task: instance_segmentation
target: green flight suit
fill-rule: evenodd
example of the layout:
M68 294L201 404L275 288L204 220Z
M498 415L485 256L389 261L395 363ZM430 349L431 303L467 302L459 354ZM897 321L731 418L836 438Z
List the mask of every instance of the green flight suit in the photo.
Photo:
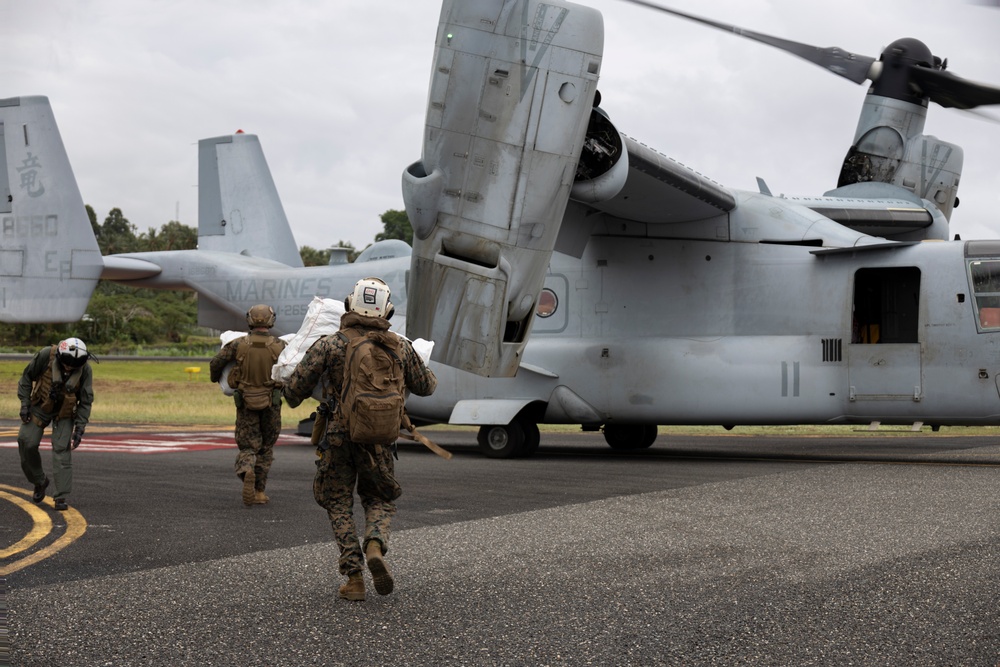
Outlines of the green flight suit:
M31 420L21 425L18 435L18 447L22 470L30 484L41 485L45 479L39 448L46 427L51 426L53 476L55 485L54 499L66 498L72 491L71 437L75 426L85 426L89 421L93 401L92 372L89 362L78 369L66 369L54 357L55 346L40 349L26 367L18 383L18 396L22 406L30 404ZM38 390L40 382L43 386L47 381L51 390L45 397Z

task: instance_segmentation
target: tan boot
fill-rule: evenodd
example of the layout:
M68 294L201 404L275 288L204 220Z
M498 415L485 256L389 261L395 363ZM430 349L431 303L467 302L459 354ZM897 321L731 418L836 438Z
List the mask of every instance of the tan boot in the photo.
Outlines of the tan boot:
M393 590L394 586L394 582L390 572L385 562L380 543L375 540L370 540L366 548L366 557L368 569L371 573L376 592L381 595L389 595Z
M255 472L251 469L244 473L242 491L242 502L247 506L254 504L255 492Z
M269 497L262 491L256 491L254 497L253 504L265 504L269 502Z
M365 584L361 572L349 575L348 582L339 587L339 597L343 599L355 601L365 601Z

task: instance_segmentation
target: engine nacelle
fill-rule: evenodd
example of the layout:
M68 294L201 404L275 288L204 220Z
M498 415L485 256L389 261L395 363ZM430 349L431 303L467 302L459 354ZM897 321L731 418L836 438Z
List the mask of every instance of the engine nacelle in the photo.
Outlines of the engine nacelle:
M435 340L433 360L484 376L512 376L516 372L574 180L594 101L603 48L603 21L599 11L559 0L446 0L443 4L430 87L422 159L405 170L402 181L404 203L415 235L408 288L407 336Z
M933 202L948 221L958 200L957 195L964 159L961 147L922 133L926 118L926 106L869 93L864 104L855 136L855 142L845 158L838 183L838 188L856 183L877 182L892 184L912 192L919 198Z
M629 162L625 139L602 110L596 106L592 111L580 160L576 172L576 178L570 195L573 200L591 204L608 201L619 194L627 182Z

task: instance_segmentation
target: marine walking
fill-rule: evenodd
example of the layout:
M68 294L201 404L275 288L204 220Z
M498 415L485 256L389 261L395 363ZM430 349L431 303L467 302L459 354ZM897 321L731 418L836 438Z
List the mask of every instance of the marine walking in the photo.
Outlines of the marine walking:
M270 502L265 490L273 458L273 449L281 430L281 386L271 378L271 370L285 346L284 341L269 334L276 318L273 308L264 304L252 306L246 315L250 333L225 344L210 362L210 379L214 382L220 381L228 366L233 363L227 379L229 385L234 391L233 395L236 408L235 438L239 451L233 467L242 484L241 497L245 506L261 505Z
M406 391L425 397L434 392L438 379L417 354L408 340L389 331L393 308L388 285L378 277L359 280L347 298L339 332L322 337L310 347L285 384L282 395L292 408L311 395L317 385L324 381L337 398L324 437L320 438L313 489L316 502L326 510L340 554L338 571L348 579L337 591L342 599L361 601L367 597L363 574L366 564L378 595L391 594L395 584L386 560L391 522L396 510L395 501L403 492L394 475L395 441L399 433ZM359 540L353 514L355 486L365 512L363 539Z
M18 382L17 394L21 405L19 414L21 422L18 434L18 448L22 470L28 481L34 485L32 500L39 504L44 498L51 479L44 472L39 449L45 428L51 425L52 465L55 490L53 496L55 509L63 511L68 509L68 497L72 490L72 452L81 444L94 400L92 370L88 362L91 357L84 342L78 338L68 338L54 345L40 349L25 368Z

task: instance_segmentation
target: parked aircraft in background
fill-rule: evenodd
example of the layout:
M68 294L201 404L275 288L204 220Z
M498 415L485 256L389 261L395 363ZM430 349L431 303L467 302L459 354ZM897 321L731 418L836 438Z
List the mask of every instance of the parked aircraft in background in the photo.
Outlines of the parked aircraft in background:
M602 16L588 7L557 1L444 0L432 73L422 159L403 171L403 197L414 231L414 249L393 242L375 243L354 263L303 268L256 136L239 134L199 143L199 249L100 257L47 99L0 99L0 188L7 187L0 252L0 320L9 321L79 320L98 277L145 287L194 289L199 294L199 323L219 329L244 328L243 313L256 302L274 304L279 334L296 331L314 295L342 298L357 279L373 274L388 280L396 299L395 329L435 341L433 365L440 382L434 396L409 399L408 410L419 421L479 424L482 451L496 457L528 455L539 445L538 423L569 423L602 430L609 445L620 450L649 447L662 424L926 423L931 425L1000 424L1000 241L948 241L962 168L962 148L922 133L929 102L963 109L1000 103L1000 90L951 75L925 45L913 39L896 40L876 59L741 31L745 35L790 51L854 81L873 80L836 186L820 196L775 197L762 179L755 193L727 188L623 134L612 122L613 91L597 92L603 47Z

